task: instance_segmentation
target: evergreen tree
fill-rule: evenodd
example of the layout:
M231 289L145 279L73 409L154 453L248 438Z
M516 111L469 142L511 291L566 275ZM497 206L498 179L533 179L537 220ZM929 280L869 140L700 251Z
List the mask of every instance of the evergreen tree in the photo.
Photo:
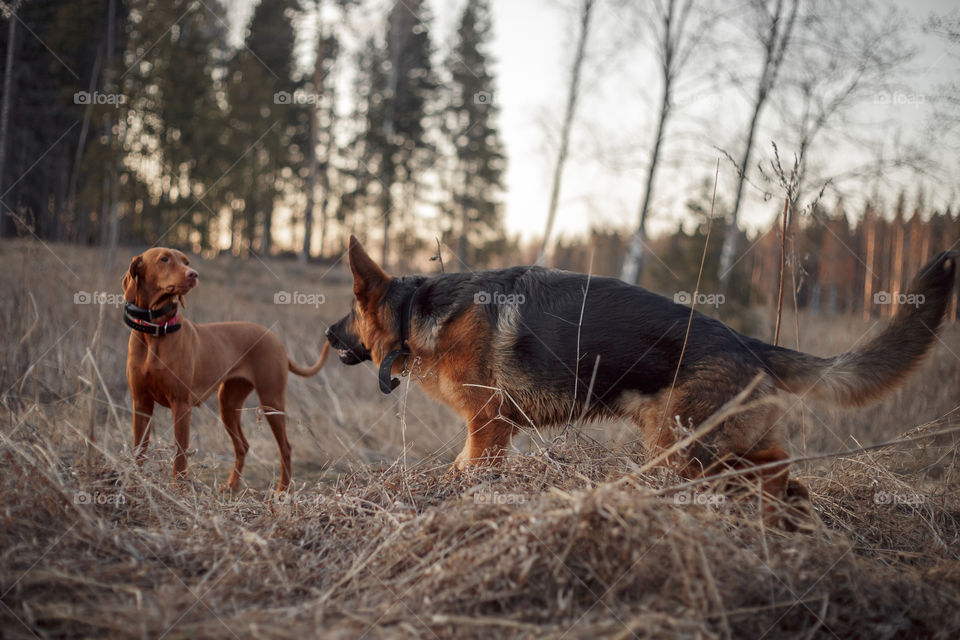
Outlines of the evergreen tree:
M126 6L115 0L110 14L111 0L93 0L83 3L55 0L47 2L22 2L16 9L16 16L6 18L0 28L0 86L5 89L1 102L7 109L0 164L0 237L30 232L41 238L66 241L93 242L99 239L98 220L104 180L115 170L119 152L102 144L127 109L116 102L109 104L87 99L92 94L105 93L104 79L109 57L117 67L125 39ZM97 185L93 198L84 198L77 185ZM113 26L113 40L108 39L108 26ZM8 58L10 75L6 77Z
M427 140L425 121L436 90L436 85L430 60L431 48L423 5L420 0L404 2L398 0L388 16L385 36L382 42L370 40L365 54L361 56L358 74L361 86L365 86L363 98L364 129L355 142L362 147L357 157L356 178L358 188L363 195L371 185L378 189L378 215L383 231L381 261L387 263L389 256L393 220L410 216L397 215L395 208L405 207L408 212L416 204L418 183L423 173L430 165L434 149Z
M135 210L139 212L133 221L135 238L140 241L209 247L214 243L210 233L216 221L217 202L208 191L216 186L225 168L223 132L226 114L217 93L223 89L218 80L218 66L226 47L226 33L222 17L211 13L212 9L223 10L220 5L211 2L209 7L184 0L130 0L131 27L124 67L130 66L119 81L129 99L131 136L126 140L125 153L129 159L136 159L138 181L142 182L145 199Z
M490 72L484 46L490 36L491 18L487 0L468 0L459 24L457 42L447 62L451 80L449 101L445 122L450 141L455 149L456 166L451 185L455 210L451 212L457 219L452 226L457 238L457 251L459 259L465 266L486 260L486 253L504 238L501 203L499 199L505 162L505 155L496 122L498 111L494 79Z
M309 97L302 92L302 82L293 80L294 17L296 8L295 0L275 0L257 5L243 47L236 52L228 67L227 98L230 108L229 147L236 166L229 171L228 188L234 208L231 223L231 241L236 250L238 242L243 248L267 254L272 248L273 212L278 200L297 187L298 170L304 163L309 127Z

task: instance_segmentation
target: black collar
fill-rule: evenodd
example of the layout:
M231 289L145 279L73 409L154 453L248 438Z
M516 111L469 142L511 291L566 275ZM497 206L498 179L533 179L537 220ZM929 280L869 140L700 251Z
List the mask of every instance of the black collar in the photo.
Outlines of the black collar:
M158 309L142 308L130 302L125 302L123 308L123 319L126 325L134 330L156 336L161 336L173 333L180 329L181 325L177 313L177 305L171 302ZM162 324L151 322L155 319L171 314L175 315ZM177 320L172 324L170 320Z
M379 370L379 386L381 393L390 394L400 383L399 379L391 378L392 367L397 358L403 355L410 356L411 352L408 342L413 303L422 285L416 288L411 295L405 299L399 310L399 327L401 348L390 351L382 360Z

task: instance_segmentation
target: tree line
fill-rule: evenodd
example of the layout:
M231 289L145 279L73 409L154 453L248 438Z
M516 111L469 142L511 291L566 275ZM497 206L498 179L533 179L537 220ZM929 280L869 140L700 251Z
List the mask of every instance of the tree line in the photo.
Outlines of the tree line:
M497 123L496 88L486 50L492 27L488 0L468 0L460 14L452 45L443 57L436 55L430 12L421 0L396 1L372 34L351 26L359 5L351 0L267 0L256 4L240 44L231 42L225 5L194 0L90 0L8 3L2 43L4 125L0 152L1 236L32 235L40 239L115 247L117 243L163 243L208 250L266 254L276 251L278 238L307 258L335 249L329 228L380 230L379 242L384 260L414 243L422 210L432 211L431 229L467 263L479 263L504 243L502 184L506 158ZM344 40L363 37L359 53L351 55Z
M921 191L911 200L902 192L893 203L870 202L862 209L852 210L840 200L830 205L816 201L788 224L785 245L781 217L751 238L740 230L737 242L745 248L726 274L719 271L725 237L718 233L732 204L718 201L713 217L710 213L712 184L704 183L702 190L685 204L696 225L688 231L681 223L674 232L648 241L647 250L651 262L644 276L644 285L667 296L698 291L705 297L722 301L718 304L697 304L698 309L746 329L758 328L741 324L749 321L748 308L776 306L782 249L786 249L784 306L826 315L849 313L868 319L891 317L900 305L918 303L905 297L910 280L935 253L956 249L960 243L960 211L930 209ZM591 270L595 275L618 275L633 237L618 231L594 229L586 240L559 241L555 257L559 267L579 271ZM959 309L956 292L948 310L948 319L955 323ZM705 252L704 270L699 270Z
M530 261L569 267L603 240L600 272L653 286L659 283L663 264L655 248L686 242L681 231L672 238L650 239L647 228L655 212L657 188L679 136L674 136L687 94L732 87L744 96L743 125L735 144L715 149L737 176L731 202L719 208L712 232L718 253L707 261L717 292L748 300L757 250L739 225L747 194L763 176L758 147L773 131L799 151L788 197L795 206L829 182L839 194L856 179L855 191L889 171L930 170L934 160L911 147L892 153L884 149L838 176L825 173L814 152L838 138L868 150L871 143L852 117L872 96L894 95L891 80L915 54L901 34L902 13L878 0L750 0L743 2L575 0L571 4L572 39L563 49L566 89L558 130L545 228L537 251L527 257L505 230L503 200L506 151L498 125L497 85L489 52L493 26L489 0L462 0L452 33L438 34L427 0L387 0L375 6L356 0L263 0L254 6L239 39L229 26L234 16L222 0L24 0L2 3L0 130L0 237L32 236L45 240L105 246L111 259L118 243L178 245L198 251L230 251L238 255L294 252L302 259L339 255L348 233L359 232L390 264L445 244L451 269ZM586 240L558 241L551 233L569 155L576 152L583 100L604 68L596 62L606 44L596 31L602 27L630 46L622 48L655 61L656 83L650 86L652 137L642 156L636 222L627 240L622 231L595 230ZM956 138L956 83L942 88L940 141ZM931 16L926 29L956 44L960 15ZM801 236L828 227L828 216L802 217L793 228ZM898 211L874 200L861 214L894 221ZM790 263L800 270L799 252Z

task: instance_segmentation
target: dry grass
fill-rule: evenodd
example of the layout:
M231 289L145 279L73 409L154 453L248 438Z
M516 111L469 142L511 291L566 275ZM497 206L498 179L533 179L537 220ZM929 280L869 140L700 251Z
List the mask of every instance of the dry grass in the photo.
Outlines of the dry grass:
M319 378L289 382L288 408L297 492L283 503L270 496L279 459L269 431L252 412L244 422L252 447L243 494L229 497L214 490L229 472L232 453L212 403L194 412L192 482L181 490L168 485L172 454L169 411L158 410L149 462L139 470L129 458L129 398L123 372L127 336L116 309L72 304L76 290L118 292L121 267L103 274L96 251L52 246L59 260L37 243L0 243L0 321L5 330L0 375L0 635L7 637L89 636L96 637L556 637L956 637L960 632L960 470L955 434L810 463L805 473L819 522L812 533L787 534L762 527L753 500L717 502L708 485L687 486L668 473L639 474L633 435L626 424L597 425L520 442L521 451L501 468L451 476L446 470L464 438L458 419L405 384L390 397L379 395L373 368L330 364ZM202 288L188 299L188 314L196 320L249 319L273 327L299 362L313 361L326 325L344 312L350 291L342 269L220 259L200 264ZM817 453L960 427L960 330L950 327L934 354L907 386L876 408L851 413L806 406L809 451ZM851 319L802 319L806 348L819 354L845 349L869 328ZM280 290L325 294L320 308L273 305L273 293ZM788 408L785 423L798 424L798 407Z

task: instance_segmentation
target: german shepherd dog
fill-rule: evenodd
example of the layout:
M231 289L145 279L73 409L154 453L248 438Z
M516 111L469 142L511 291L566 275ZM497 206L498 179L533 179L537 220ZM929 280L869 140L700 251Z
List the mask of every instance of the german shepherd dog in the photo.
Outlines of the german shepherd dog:
M808 492L801 483L789 479L783 435L776 428L776 406L754 401L781 391L849 406L865 405L894 388L921 362L935 340L953 289L957 253L942 252L924 266L908 290L918 304L901 306L887 328L863 346L834 357L823 358L772 345L741 334L717 320L644 289L615 279L536 267L519 267L470 273L389 277L369 256L354 236L348 248L355 296L350 313L326 331L328 341L348 366L370 360L380 367L380 387L386 394L399 383L391 375L411 373L431 396L455 409L467 422L467 441L454 462L456 467L501 461L517 429L532 423L541 428L570 421L620 417L633 420L648 451L690 479L743 468L760 484L765 519L776 525L784 513L808 510ZM712 415L752 385L744 406L690 442L682 442Z

